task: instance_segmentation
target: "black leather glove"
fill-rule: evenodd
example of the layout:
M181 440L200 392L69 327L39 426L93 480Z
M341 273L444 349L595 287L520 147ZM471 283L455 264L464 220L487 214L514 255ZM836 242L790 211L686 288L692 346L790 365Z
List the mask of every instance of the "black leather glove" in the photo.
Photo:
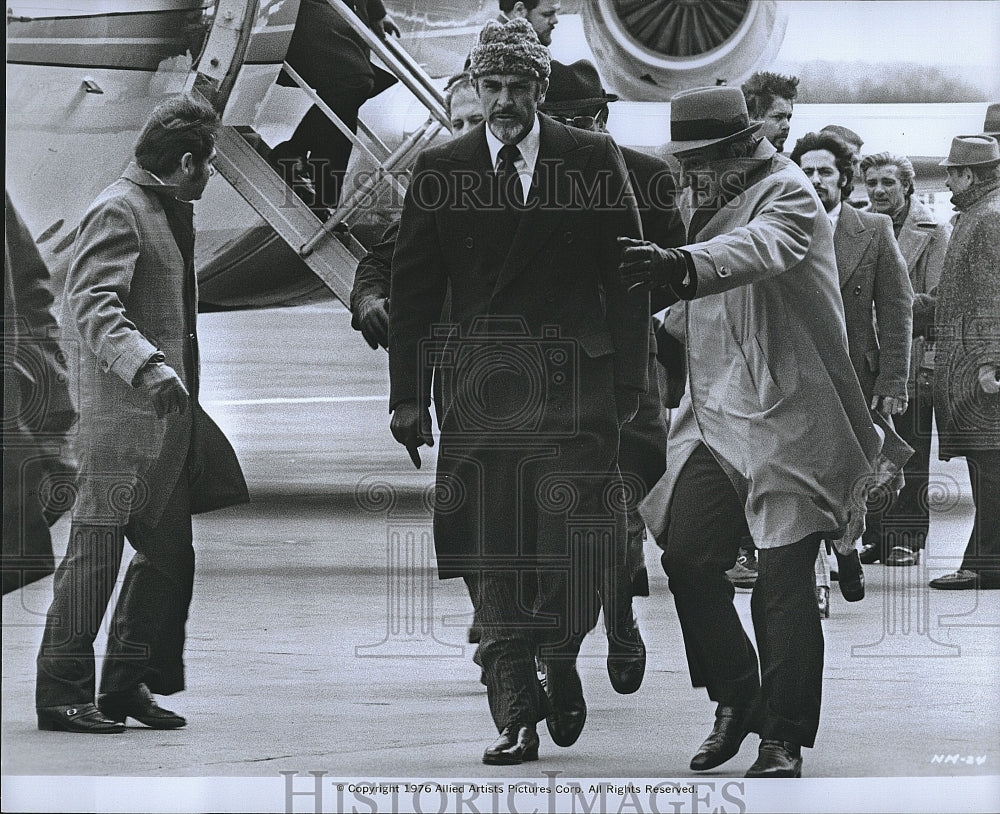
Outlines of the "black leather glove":
M150 397L158 418L163 418L168 414L176 412L182 414L186 412L190 396L184 384L172 367L161 362L157 362L146 365L139 373L137 377L137 387L147 392Z
M385 297L369 296L360 300L357 306L356 313L359 329L367 343L374 349L380 347L387 348L388 342L388 301Z
M634 418L638 411L639 403L639 394L632 391L615 390L615 402L617 419L619 428L623 427L627 423Z
M623 282L629 290L636 289L648 290L654 288L671 286L676 289L681 288L688 269L685 256L681 251L671 248L664 249L651 242L624 237L617 238L621 254L619 272Z
M414 400L398 403L394 410L390 425L390 429L396 441L405 446L415 467L419 469L422 463L417 449L424 444L430 447L434 446L429 412L426 408L420 408Z

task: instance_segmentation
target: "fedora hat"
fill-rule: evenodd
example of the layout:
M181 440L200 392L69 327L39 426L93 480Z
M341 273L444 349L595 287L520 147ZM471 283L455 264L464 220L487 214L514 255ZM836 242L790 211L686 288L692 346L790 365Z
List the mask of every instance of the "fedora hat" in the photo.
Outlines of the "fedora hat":
M939 163L939 166L950 167L975 166L1000 163L1000 145L995 138L984 135L975 135L971 136L958 136L953 139L948 157Z
M984 134L1000 139L1000 102L995 102L988 106L983 128Z
M668 155L697 150L711 145L727 143L753 133L760 129L763 123L750 121L745 99L741 88L725 86L711 86L689 89L675 94L671 99L671 139L661 150Z
M587 60L582 59L569 65L555 61L551 61L551 72L549 78L549 85L544 102L538 108L544 112L562 113L601 106L619 99L618 95L606 93L602 86L600 77L594 64Z

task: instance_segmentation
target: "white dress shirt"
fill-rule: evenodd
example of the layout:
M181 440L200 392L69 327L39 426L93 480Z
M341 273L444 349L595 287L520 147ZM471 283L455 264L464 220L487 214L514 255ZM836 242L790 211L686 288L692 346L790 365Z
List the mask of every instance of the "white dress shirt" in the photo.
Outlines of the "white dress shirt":
M536 114L532 128L516 145L521 155L514 163L522 186L524 200L528 201L528 194L531 186L540 148L540 127L539 120ZM487 124L485 128L487 143L494 171L499 169L499 151L505 145L493 133Z
M834 208L827 213L833 227L834 233L837 228L842 207L842 202L838 202Z

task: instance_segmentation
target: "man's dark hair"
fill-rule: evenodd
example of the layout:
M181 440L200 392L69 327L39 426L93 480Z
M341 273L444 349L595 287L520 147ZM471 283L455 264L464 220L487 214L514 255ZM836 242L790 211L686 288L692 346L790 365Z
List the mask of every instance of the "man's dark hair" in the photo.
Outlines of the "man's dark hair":
M762 118L773 103L776 98L784 98L793 103L797 96L798 77L781 75L769 72L757 72L752 75L747 82L742 85L742 89L750 117L756 119Z
M196 161L203 162L211 155L220 123L218 113L205 101L189 95L182 95L166 101L153 110L136 143L135 158L140 167L161 177L169 175L177 170L184 154L190 152Z
M818 133L812 132L808 133L797 141L790 157L793 162L800 166L801 156L807 152L819 150L827 150L834 156L835 165L844 181L842 189L849 192L853 187L853 176L852 149L844 140L831 131L822 131Z
M824 133L828 132L838 136L850 146L859 152L864 143L861 137L854 131L849 128L840 125L832 124L822 128L819 132Z
M508 14L512 11L517 2L522 2L527 10L532 10L538 6L540 0L499 0L499 5L500 9L503 13Z

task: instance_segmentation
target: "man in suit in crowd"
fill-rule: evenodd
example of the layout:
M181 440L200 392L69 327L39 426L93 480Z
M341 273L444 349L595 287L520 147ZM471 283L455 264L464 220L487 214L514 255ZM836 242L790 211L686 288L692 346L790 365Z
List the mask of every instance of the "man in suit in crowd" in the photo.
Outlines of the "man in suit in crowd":
M936 223L933 211L914 196L915 169L908 157L886 151L865 156L860 170L871 202L869 211L890 217L896 239L905 262L913 293L910 368L907 386L908 403L905 411L893 420L900 437L915 451L903 468L904 485L879 519L869 524L862 539L861 560L867 564L881 561L888 566L901 567L917 565L929 531L930 511L928 492L933 407L932 402L934 300L951 232L951 225Z
M843 201L856 208L862 208L868 206L869 202L864 195L864 189L863 176L860 170L862 155L861 150L865 141L853 130L841 125L831 124L823 127L819 133L831 133L839 138L847 145L851 152L852 181L843 186L841 192ZM860 192L859 196L855 197L855 191Z
M219 116L204 100L181 95L154 109L135 146L135 158L119 179L100 194L81 221L66 282L64 330L79 344L79 452L81 475L66 554L54 577L54 592L37 661L36 702L39 729L97 734L122 733L127 716L157 730L184 727L185 718L158 705L152 694L173 694L185 688L183 656L185 625L192 596L195 561L191 514L248 500L247 489L231 446L198 404L199 360L196 330L197 292L194 264L193 201L200 198L212 173ZM95 707L94 642L115 585L126 537L135 549L111 621L98 701Z
M869 408L887 418L906 411L913 295L905 264L892 231L892 222L887 216L859 211L845 202L844 190L853 184L852 148L830 131L807 134L797 142L790 156L810 181L834 228L834 248L846 323L850 358ZM840 573L842 591L849 600L863 598L863 583L855 585L861 573L852 553L850 573ZM817 586L817 597L825 616L829 611L827 584ZM866 532L877 537L880 533L879 515L870 511ZM821 554L820 565L826 566Z
M687 244L681 249L665 249L646 242L624 241L622 276L632 285L663 288L685 303L688 386L669 428L666 473L641 506L645 519L664 551L662 561L677 608L693 684L705 687L717 705L715 726L690 763L694 771L708 770L733 758L750 730L762 735L757 759L747 772L748 777L793 777L802 774L801 746L812 746L818 729L823 669L823 636L815 601L813 569L821 539L841 538L865 510L855 494L857 482L872 471L880 443L850 361L829 218L802 172L758 135L759 123L751 124L743 96L737 88L709 87L680 92L671 99L671 140L664 148L679 157L688 191L680 209L687 225ZM748 532L758 547L759 574L751 601L756 653L733 605L734 589L724 574L734 561L740 538Z
M651 331L649 363L650 387L642 397L637 415L622 427L619 454L619 466L625 481L629 505L628 522L628 570L620 574L622 582L614 597L604 599L606 625L612 617L608 604L610 598L622 603L616 614L620 630L607 629L609 640L609 673L613 687L620 692L632 692L638 689L644 674L644 646L630 606L632 596L649 596L648 580L643 551L645 528L637 509L638 503L664 472L667 428L657 383L656 338ZM662 159L627 147L620 147L636 199L645 238L666 248L681 245L684 239L684 228L677 209L674 175L669 164ZM567 125L597 132L607 132L609 104L618 100L617 95L604 92L596 66L586 60L580 60L568 66L553 60L548 90L539 110ZM652 309L659 310L654 298Z
M440 578L465 578L481 631L480 653L492 716L500 736L482 755L488 765L538 759L537 722L544 718L557 745L571 746L583 730L587 709L575 663L581 641L598 620L600 580L613 578L625 525L623 495L617 463L619 427L634 415L647 384L648 296L627 293L617 273L617 236L642 234L621 153L609 137L574 129L537 114L550 71L549 54L525 20L486 24L472 53L471 70L487 121L464 136L420 154L406 199L392 269L389 341L391 431L419 466L419 445L431 445L429 405L430 371L447 376L450 395L441 430L433 533ZM451 292L451 326L436 327L448 288ZM544 691L535 672L536 652L546 665Z

